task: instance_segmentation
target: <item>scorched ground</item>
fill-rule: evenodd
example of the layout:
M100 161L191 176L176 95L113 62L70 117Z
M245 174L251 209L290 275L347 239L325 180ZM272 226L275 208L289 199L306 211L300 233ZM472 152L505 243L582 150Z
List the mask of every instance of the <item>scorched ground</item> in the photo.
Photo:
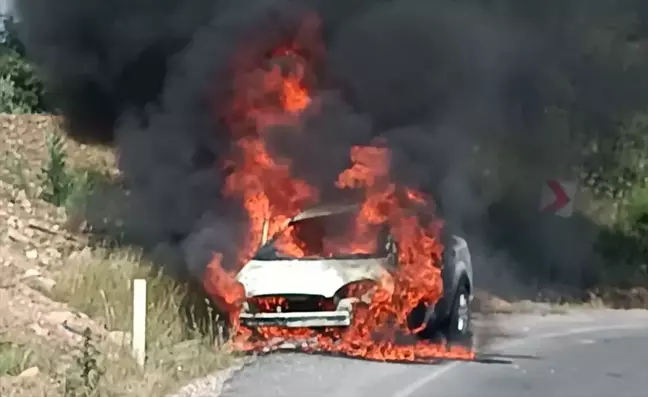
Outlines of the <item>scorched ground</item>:
M287 128L285 132L280 128L301 126L305 118L317 113L320 107L314 76L315 66L322 54L316 18L309 16L294 39L277 48L256 65L238 66L232 86L232 97L227 106L218 110L224 117L235 142L225 167L229 170L224 195L241 201L249 219L249 228L233 265L224 266L222 254L215 252L204 276L204 288L223 312L227 313L234 333L234 347L244 350L262 350L279 341L309 341L301 347L307 351L323 351L377 360L415 361L437 358L473 359L474 353L467 348L434 343L416 338L417 330L408 325L408 316L419 304L435 304L444 293L440 267L443 248L439 236L443 223L434 217L424 219L409 210L412 206L434 208L431 199L409 186L402 186L391 178L389 141L376 141L364 146L352 146L349 151L350 166L331 182L338 190L352 193L359 201L359 210L343 236L325 242L329 250L354 254L372 252L376 247L378 225L387 225L398 247L398 267L387 277L371 285L370 291L359 289L358 294L370 293L370 299L354 306L352 322L348 327L325 329L262 327L248 328L241 324L239 316L246 299L245 287L235 279L235 275L252 257L266 236L272 236L283 231L279 244L282 251L296 258L305 256L309 247L293 233L283 230L289 220L307 207L317 204L320 200L318 188L293 176L290 159L278 156L268 149L267 138L272 133L294 133L300 128ZM269 297L255 303L274 307L279 302L278 297Z

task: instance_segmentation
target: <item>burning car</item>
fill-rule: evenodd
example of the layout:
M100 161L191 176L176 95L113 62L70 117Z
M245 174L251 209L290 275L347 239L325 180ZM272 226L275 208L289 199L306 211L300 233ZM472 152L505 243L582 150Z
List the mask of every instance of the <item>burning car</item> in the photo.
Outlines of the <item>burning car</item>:
M300 328L333 329L349 327L353 323L354 312L357 307L370 304L377 285L389 289L393 274L399 270L398 251L399 247L387 225L374 225L368 234L374 239L373 250L360 252L340 249L348 244L329 243L344 239L360 207L354 204L319 206L303 211L286 222L283 229L269 239L264 227L261 247L234 277L245 289L245 301L239 316L241 324L249 328L274 327L289 329ZM471 341L470 306L473 288L473 274L469 249L465 239L446 233L442 238L445 247L443 255L441 274L443 282L443 292L437 302L417 305L409 314L407 323L410 329L426 339L442 333L449 341ZM290 254L295 251L286 248L286 244L298 244L303 255Z
M347 168L341 162L326 171L328 180L294 172L299 165L289 153L270 149L271 141L282 134L298 134L309 125L308 121L326 117L328 95L319 95L317 72L325 54L320 45L320 25L316 15L304 19L298 36L271 51L272 61L259 68L255 57L241 56L242 64L234 69L232 98L219 116L236 139L232 151L222 163L225 174L222 196L240 204L247 216L245 223L240 222L240 241L225 252L214 251L203 275L203 287L231 330L231 345L234 350L248 352L271 351L284 342L303 351L386 361L427 361L442 358L473 359L475 352L463 343L440 343L430 336L445 335L447 339L470 341L470 302L473 288L470 254L464 240L447 232L442 218L437 216L434 199L418 189L420 184L410 178L400 182L388 138L380 136L349 146ZM351 201L331 205L332 197Z

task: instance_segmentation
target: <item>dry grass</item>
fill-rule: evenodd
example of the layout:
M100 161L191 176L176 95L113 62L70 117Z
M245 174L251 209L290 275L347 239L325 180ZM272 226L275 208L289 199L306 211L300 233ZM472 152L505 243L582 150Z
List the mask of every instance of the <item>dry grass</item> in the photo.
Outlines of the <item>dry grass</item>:
M145 263L138 254L131 251L108 252L103 250L96 250L90 255L79 257L68 264L66 272L62 272L52 293L54 298L68 303L97 321L113 332L108 335L110 340L96 351L97 369L102 372L93 391L93 396L133 395L160 396L175 390L191 379L205 375L233 364L233 357L224 351L215 348L214 340L220 335L216 327L209 328L206 334L188 331L192 326L192 316L184 316L185 301L188 291L163 275L154 271L152 265ZM144 369L139 368L129 355L128 344L132 313L132 279L143 277L148 279L147 336L147 362Z
M69 329L83 336L74 346L53 346L34 339L31 343L17 343L18 335L0 335L0 396L32 397L41 396L62 397L164 396L175 392L190 381L236 364L236 357L229 353L223 345L222 333L217 326L216 315L208 311L207 328L198 325L205 317L201 312L206 306L195 300L188 289L154 270L153 266L132 250L109 251L102 249L95 249L74 257L65 264L65 271L57 273L55 286L48 294L53 300L64 303L85 314L105 332L90 332L71 324ZM132 281L135 277L148 279L147 332L147 360L143 369L137 365L130 355L130 331L132 324ZM38 367L38 373L23 378L19 376L24 370Z

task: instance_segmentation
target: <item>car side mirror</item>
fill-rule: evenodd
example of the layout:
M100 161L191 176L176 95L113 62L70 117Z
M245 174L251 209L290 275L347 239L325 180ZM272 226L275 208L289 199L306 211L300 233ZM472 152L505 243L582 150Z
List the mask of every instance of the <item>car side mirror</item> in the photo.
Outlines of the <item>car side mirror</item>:
M385 247L388 260L390 266L396 267L398 262L398 246L392 235L388 235Z

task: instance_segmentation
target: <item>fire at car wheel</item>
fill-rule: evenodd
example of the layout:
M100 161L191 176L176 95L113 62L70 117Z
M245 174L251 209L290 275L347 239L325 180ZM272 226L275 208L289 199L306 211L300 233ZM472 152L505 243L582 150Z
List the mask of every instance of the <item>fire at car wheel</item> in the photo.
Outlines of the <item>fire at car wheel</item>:
M459 344L467 346L472 344L471 311L470 298L470 294L467 287L465 285L461 284L458 289L451 308L448 321L446 326L445 333L448 340L451 344Z

